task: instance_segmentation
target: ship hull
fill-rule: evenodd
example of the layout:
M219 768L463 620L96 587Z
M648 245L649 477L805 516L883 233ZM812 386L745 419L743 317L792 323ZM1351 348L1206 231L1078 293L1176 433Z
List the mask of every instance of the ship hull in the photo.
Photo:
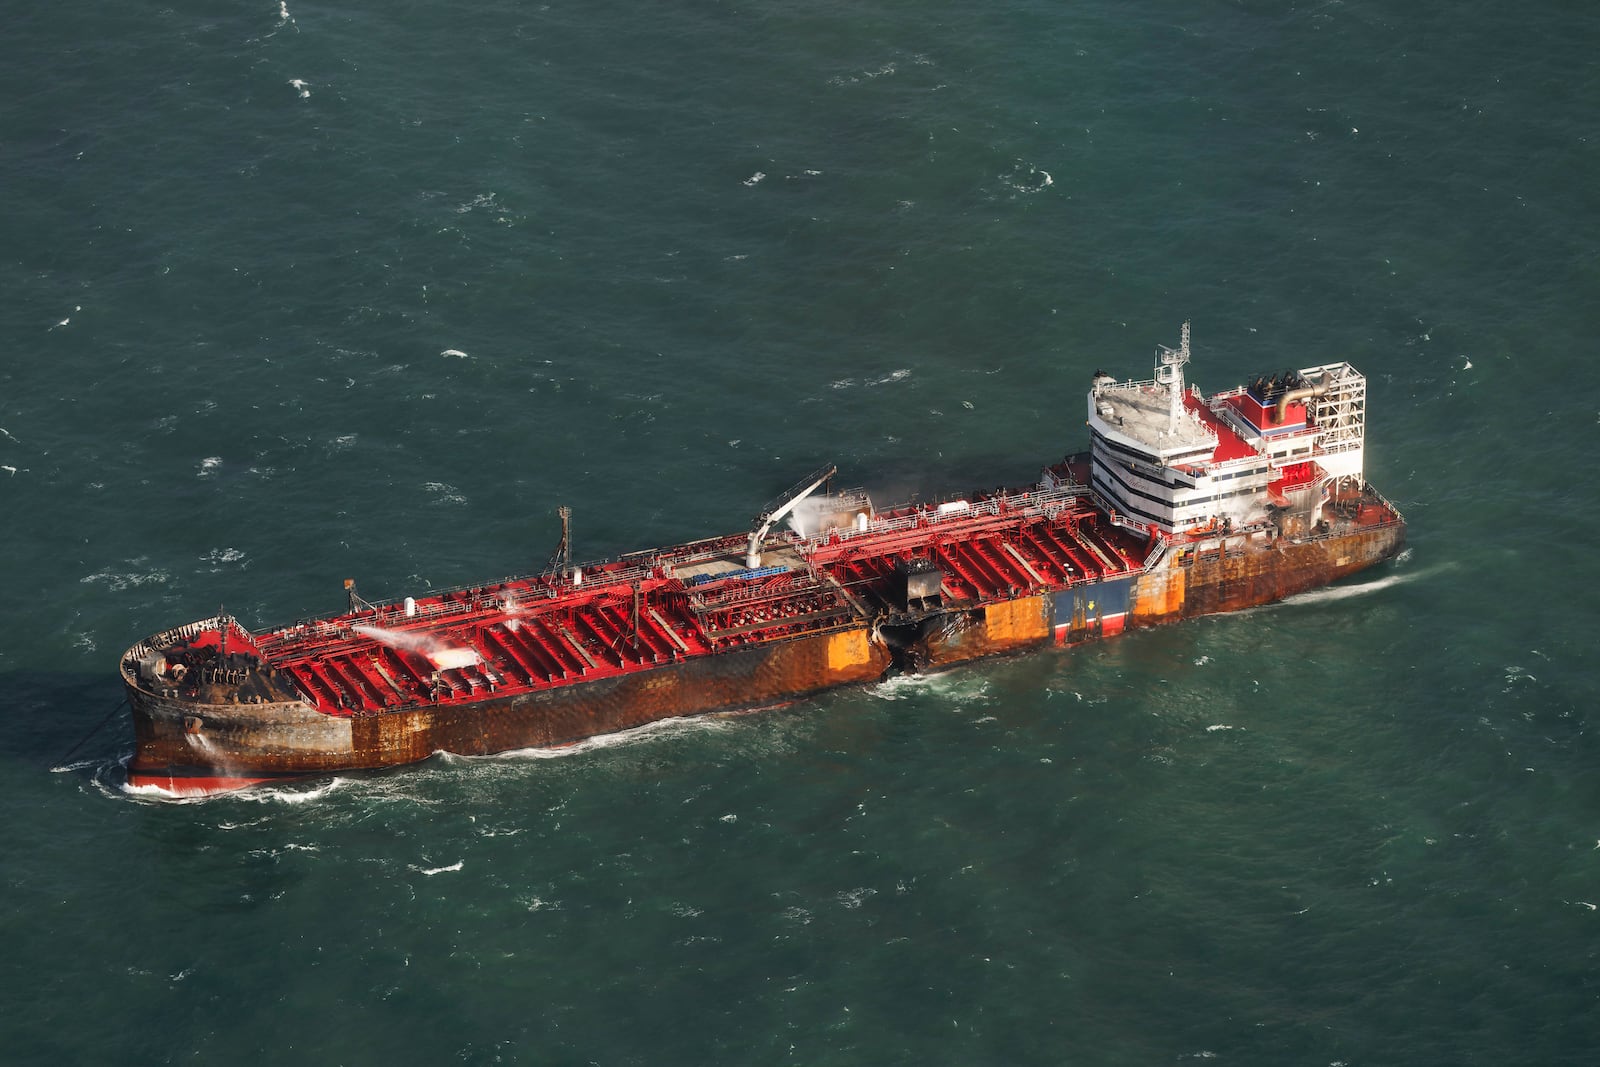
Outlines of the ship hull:
M1404 548L1405 527L1397 523L1334 537L1299 541L1269 538L1264 534L1238 535L1211 540L1177 550L1166 565L1138 577L1129 606L1129 625L1145 625L1241 610L1328 585L1395 556Z
M421 761L438 752L474 755L562 745L664 719L777 704L843 685L877 681L893 670L938 671L988 657L1020 652L1051 643L1075 643L1143 627L1265 604L1339 580L1396 555L1404 545L1405 525L1397 522L1340 535L1296 541L1241 534L1172 545L1160 561L1141 572L976 606L930 613L897 642L885 640L884 627L865 625L693 657L624 675L578 680L552 688L456 703L410 706L370 714L332 715L299 701L253 704L196 704L128 682L138 744L128 772L130 785L181 795L203 794L293 777L392 767Z
M469 702L401 708L370 715L332 716L302 703L198 705L129 685L137 747L128 769L129 784L184 795L212 792L289 777L386 768L417 762L439 752L478 756L526 748L555 747L669 718L771 705L840 686L882 679L891 666L891 653L862 626L782 642L687 659L649 670Z

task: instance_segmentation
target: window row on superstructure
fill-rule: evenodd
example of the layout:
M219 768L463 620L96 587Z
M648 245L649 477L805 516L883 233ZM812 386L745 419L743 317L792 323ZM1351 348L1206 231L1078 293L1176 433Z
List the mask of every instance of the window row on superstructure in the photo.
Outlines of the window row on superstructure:
M1184 492L1169 485L1134 474L1130 477L1098 452L1093 457L1091 483L1096 490L1123 510L1170 530L1203 520L1228 509L1226 505L1260 497L1265 487L1266 469L1258 469L1252 481L1232 487L1225 491L1199 495L1202 491ZM1155 505L1158 510L1152 510L1142 502Z

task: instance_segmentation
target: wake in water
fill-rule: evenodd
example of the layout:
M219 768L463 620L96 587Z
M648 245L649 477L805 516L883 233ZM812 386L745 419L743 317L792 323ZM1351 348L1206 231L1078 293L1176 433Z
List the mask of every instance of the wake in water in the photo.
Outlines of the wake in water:
M878 699L891 701L909 699L926 694L956 704L985 699L988 695L989 683L987 679L971 674L942 672L935 674L904 674L896 675L867 688L868 694Z
M1282 604L1308 604L1333 602L1371 594L1411 580L1415 576L1405 575L1392 575L1359 585L1330 587L1293 595L1284 599Z
M313 780L302 786L260 785L208 794L181 794L156 786L136 786L129 783L124 775L119 782L96 775L95 784L102 794L110 798L169 804L201 804L229 800L265 804L301 805L321 800L349 784L349 780L337 777L324 780Z
M1285 605L1329 603L1367 595L1424 578L1428 578L1451 569L1452 565L1447 563L1419 572L1393 573L1357 584L1346 584L1308 591L1287 597L1280 603ZM1396 565L1403 565L1411 559L1411 549L1405 549L1396 559Z
M700 716L671 718L648 723L631 729L592 737L559 747L531 747L484 755L470 755L442 752L436 753L436 758L448 765L470 765L475 763L554 759L590 753L605 749L630 745L661 736L730 729L729 714Z
M339 777L296 780L274 785L260 785L208 794L182 794L154 785L140 786L129 783L126 767L134 754L130 750L116 757L81 760L52 767L52 774L91 769L90 785L106 799L165 804L200 804L228 800L297 805L319 800L349 784L351 780Z

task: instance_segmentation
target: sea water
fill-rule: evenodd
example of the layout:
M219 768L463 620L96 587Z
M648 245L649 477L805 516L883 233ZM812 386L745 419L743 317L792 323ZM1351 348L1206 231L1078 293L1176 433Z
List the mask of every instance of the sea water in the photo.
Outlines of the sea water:
M15 1063L1062 1064L1589 1064L1599 1048L1600 796L1594 783L1597 385L1597 16L1588 4L927 1L321 5L261 0L231 7L62 4L15 13L0 41L0 330L0 676L4 682L0 1058ZM1266 372L1348 359L1369 377L1367 475L1409 518L1409 551L1349 583L1264 609L819 696L770 713L673 723L582 745L176 802L124 786L132 733L115 672L119 653L145 634L218 611L260 628L342 608L344 578L384 600L545 566L569 505L577 560L744 529L769 498L827 461L883 504L1033 480L1040 466L1086 445L1084 394L1095 370L1136 378L1192 319L1192 379L1214 391Z

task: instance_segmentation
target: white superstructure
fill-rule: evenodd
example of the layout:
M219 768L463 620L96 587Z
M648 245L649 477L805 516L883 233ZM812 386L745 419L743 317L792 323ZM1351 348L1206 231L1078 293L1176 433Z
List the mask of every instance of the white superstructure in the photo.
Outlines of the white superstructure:
M1158 348L1154 379L1124 382L1098 374L1088 397L1088 422L1092 435L1090 485L1114 510L1171 534L1272 520L1284 527L1317 525L1324 502L1362 486L1366 382L1348 363L1327 364L1269 378L1205 399L1197 388L1185 388L1183 369L1189 359L1189 325L1185 323L1179 349Z

